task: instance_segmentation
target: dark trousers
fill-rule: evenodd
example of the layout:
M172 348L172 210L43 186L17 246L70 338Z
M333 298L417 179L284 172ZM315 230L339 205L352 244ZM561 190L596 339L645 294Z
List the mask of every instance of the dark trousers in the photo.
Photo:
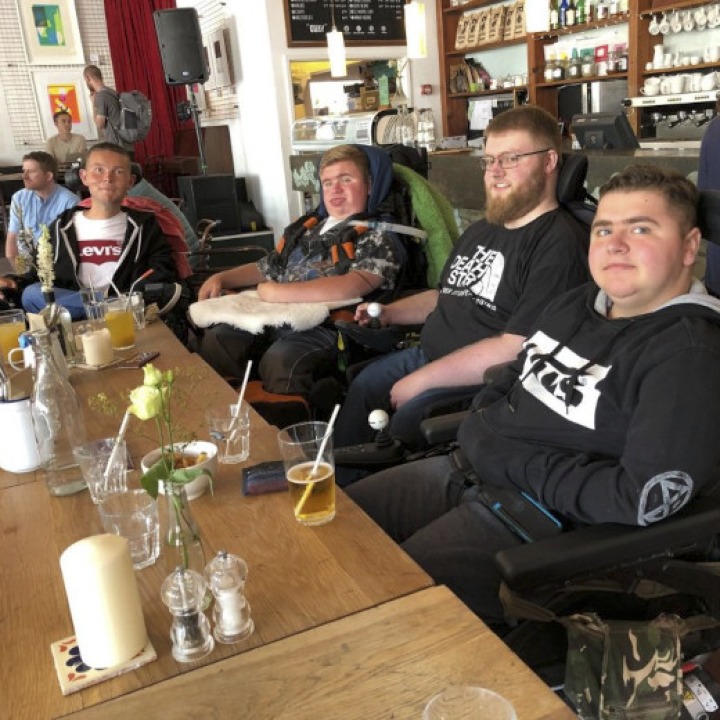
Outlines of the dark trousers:
M315 380L334 370L338 357L337 331L332 328L321 326L305 331L297 332L285 329L266 329L263 333L255 335L226 324L220 324L205 330L198 344L198 352L218 373L226 377L243 378L248 359L252 361L267 391L282 394L309 394Z
M500 577L493 563L493 556L500 550L516 546L522 541L478 501L478 488L462 480L449 456L439 456L392 468L363 479L346 488L347 494L439 584L445 584L469 607L488 624L500 627L504 625L504 615L498 596Z
M418 430L422 420L435 414L456 411L451 405L466 399L468 404L482 386L439 387L430 389L414 397L393 413L390 406L390 393L395 383L428 363L428 358L419 346L388 354L371 363L351 383L334 429L334 441L336 447L372 442L376 433L368 424L368 415L372 410L381 409L388 411L391 415L389 434L410 448L422 448L426 445Z

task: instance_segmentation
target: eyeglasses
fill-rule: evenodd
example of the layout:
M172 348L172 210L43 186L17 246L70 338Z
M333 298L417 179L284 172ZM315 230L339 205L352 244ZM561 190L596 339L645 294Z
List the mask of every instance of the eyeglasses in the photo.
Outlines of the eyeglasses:
M523 153L515 153L505 154L498 157L488 156L487 155L479 159L479 163L481 168L484 172L491 168L495 162L498 162L502 169L510 169L517 166L520 158L548 152L552 149L550 148Z

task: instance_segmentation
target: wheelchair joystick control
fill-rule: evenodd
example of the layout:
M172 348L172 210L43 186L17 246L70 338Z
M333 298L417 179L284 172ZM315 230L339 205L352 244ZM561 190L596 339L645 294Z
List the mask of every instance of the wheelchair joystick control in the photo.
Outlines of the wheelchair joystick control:
M368 324L368 327L372 329L381 329L381 324L379 318L382 312L382 306L378 303L374 302L369 304L367 308L367 312L371 319Z
M381 409L376 409L371 412L368 417L368 422L371 428L378 431L375 441L375 445L378 447L386 447L392 444L392 439L386 431L386 429L389 423L389 416L387 412Z

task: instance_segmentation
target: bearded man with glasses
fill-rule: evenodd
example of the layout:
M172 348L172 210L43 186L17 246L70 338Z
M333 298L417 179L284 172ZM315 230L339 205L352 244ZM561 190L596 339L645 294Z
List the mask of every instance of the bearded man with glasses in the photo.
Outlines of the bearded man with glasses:
M337 447L372 441L373 433L365 420L373 409L381 408L393 413L389 433L411 447L422 444L418 429L421 420L431 414L434 406L457 397L470 399L480 387L487 368L514 360L539 313L558 295L587 281L588 232L557 202L557 182L561 151L561 139L557 120L539 107L523 106L504 112L491 121L486 130L485 156L479 160L485 175L486 215L459 238L444 268L439 287L383 306L380 317L381 325L423 324L419 346L392 353L372 363L352 382L335 427L334 437ZM355 318L361 324L368 324L367 303L358 306Z

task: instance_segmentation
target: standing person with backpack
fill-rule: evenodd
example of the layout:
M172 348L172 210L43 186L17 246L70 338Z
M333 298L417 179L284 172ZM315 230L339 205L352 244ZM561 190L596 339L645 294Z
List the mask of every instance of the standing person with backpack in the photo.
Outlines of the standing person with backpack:
M110 142L119 145L131 155L131 159L134 159L134 143L137 139L126 139L121 131L122 121L121 102L120 95L113 89L104 84L102 73L98 67L93 65L87 65L84 70L83 75L91 95L93 102L95 124L106 142Z

